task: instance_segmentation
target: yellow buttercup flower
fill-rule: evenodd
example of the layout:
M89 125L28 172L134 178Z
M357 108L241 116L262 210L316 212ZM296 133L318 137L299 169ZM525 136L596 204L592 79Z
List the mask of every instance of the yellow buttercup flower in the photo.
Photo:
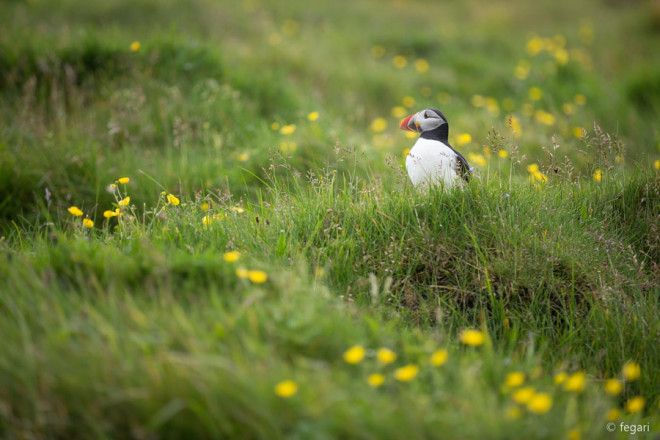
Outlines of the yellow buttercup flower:
M229 208L231 211L236 213L241 214L245 212L245 210L243 207L239 206L234 206Z
M480 167L482 167L486 166L487 162L485 158L482 154L474 153L473 154L472 152L467 154L468 161Z
M402 118L407 115L407 110L402 106L394 106L391 110L391 115L396 118Z
M644 409L645 403L645 399L641 396L635 396L627 401L625 405L625 408L627 412L632 413L636 413L640 412Z
M564 103L562 106L563 112L567 115L571 115L574 113L575 109L574 105L571 103Z
M634 381L638 379L641 375L641 368L639 364L633 361L629 361L624 364L622 369L622 373L624 378L628 381Z
M525 380L525 374L519 371L515 371L507 374L503 385L507 388L514 388L519 386L523 384Z
M121 207L125 207L129 205L131 200L130 196L127 196L119 201L118 204Z
M582 127L574 127L573 130L573 134L575 138L580 139L584 138L586 135L586 129Z
M410 152L411 149L409 148L404 148L402 151L402 155L405 159L407 157Z
M346 363L352 364L356 364L360 363L364 359L366 352L365 348L360 345L355 345L344 351L343 358Z
M605 392L610 395L614 396L618 395L622 392L623 388L623 384L617 379L612 378L605 381L604 386Z
M319 112L317 111L312 111L307 115L307 119L311 122L314 122L318 120L319 118Z
M520 120L517 116L513 115L510 115L507 119L507 124L510 128L515 138L519 138L521 136L522 132L522 128Z
M373 132L378 133L382 132L387 129L387 121L383 118L379 117L374 119L371 123L370 128Z
M119 209L115 209L117 210L105 210L103 214L104 218L108 219L110 218L119 216L120 212L119 213Z
M249 271L247 269L240 267L242 268L237 268L235 272L236 276L240 279L247 279L249 275Z
M511 396L514 401L519 404L526 404L531 401L535 394L535 389L532 387L524 387L515 391Z
M286 136L293 134L296 130L296 125L294 124L286 124L288 125L283 125L280 129L280 133L283 135L288 135Z
M80 217L84 214L82 210L79 208L75 206L72 206L67 209L67 210L70 214L76 217Z
M240 153L237 157L237 159L241 162L245 162L249 160L250 156L248 153Z
M409 96L404 96L402 99L402 103L406 108L410 108L414 106L416 101L415 100L413 97Z
M567 434L567 440L581 440L581 433L579 429L571 429Z
M660 159L656 159L658 160L655 160L653 165L655 170L660 170Z
M606 416L607 420L612 422L615 421L619 420L621 418L621 414L620 410L616 408L613 408L608 411Z
M395 379L402 382L407 382L413 380L417 375L419 371L419 366L412 364L407 365L399 368L395 370L394 375Z
M169 194L166 195L166 199L169 204L174 206L178 206L180 203L180 202L179 198L178 198L172 194L167 193Z
M411 131L405 131L404 134L407 139L413 139L417 138L418 134L417 132Z
M232 263L237 261L240 259L241 255L239 251L228 251L230 252L225 252L223 255L223 260L226 262Z
M385 378L382 374L376 373L372 374L371 374L367 377L367 381L370 386L374 388L380 387L384 382Z
M534 114L534 116L535 120L539 123L547 126L551 126L555 124L556 119L554 115L546 111L542 110L537 110Z
M131 52L137 53L136 52L140 51L141 47L141 43L138 41L133 41L130 45L129 47Z
M564 372L560 372L556 374L553 379L555 384L559 385L565 382L568 377L568 375Z
M272 124L271 122L270 128L274 131L276 131L280 129L280 124L277 122L273 122Z
M94 221L88 218L86 218L82 220L82 223L85 228L90 229L94 227Z
M499 149L498 152L498 157L501 158L507 158L509 154L508 153L505 149Z
M530 173L534 173L539 171L539 168L537 164L535 163L533 163L527 166L527 171Z
M259 270L249 270L247 274L248 279L253 283L257 284L261 284L265 283L268 279L268 276L266 272Z
M292 380L286 380L280 382L275 386L274 390L276 395L283 398L289 398L293 396L297 393L298 389L297 383Z
M407 60L404 56L400 55L396 55L392 60L393 65L398 69L403 69L407 64Z
M542 90L538 87L534 86L535 87L531 87L528 91L528 96L531 101L537 101L541 99L543 95L543 94Z
M527 52L531 55L534 56L538 55L543 49L545 45L544 40L537 36L535 36L529 40L528 41L526 47Z
M579 371L567 377L563 385L566 391L579 393L583 391L585 387L586 381L586 376L584 372Z
M514 70L514 75L517 79L521 80L525 80L528 77L531 67L530 63L526 60L522 60L517 63L517 64Z
M602 179L602 170L598 168L593 172L592 177L595 182L600 183Z
M121 177L117 179L117 182L121 184L128 184L130 182L130 178L128 177Z
M542 414L546 413L551 409L553 401L550 395L546 393L536 393L527 403L527 409L531 412L537 414Z
M202 202L200 205L200 210L203 212L207 212L210 208L210 203L208 202Z
M466 133L460 133L456 138L456 144L459 146L463 146L472 142L472 137L470 134Z
M431 354L430 360L431 364L436 367L439 367L446 363L446 362L448 358L448 351L444 349L440 349L435 351Z
M425 59L420 58L415 61L415 68L418 73L426 73L429 69L430 66L427 60Z
M471 98L471 102L473 106L479 108L484 106L486 102L485 98L481 95L476 94L478 95L473 95Z
M479 346L483 344L485 340L485 334L481 331L474 329L465 329L460 333L459 338L462 343L469 346Z
M575 94L574 100L575 104L580 105L585 105L586 103L586 97L582 94L577 94L576 96Z
M397 356L395 352L387 348L380 348L377 352L377 359L379 363L386 365L392 363L396 360Z

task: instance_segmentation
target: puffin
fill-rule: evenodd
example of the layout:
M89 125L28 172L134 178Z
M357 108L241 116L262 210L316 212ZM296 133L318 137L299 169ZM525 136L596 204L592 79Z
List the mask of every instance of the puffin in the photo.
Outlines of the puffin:
M400 129L420 133L419 137L409 152L406 158L406 169L413 185L419 188L427 188L431 186L441 186L448 188L461 186L468 181L473 169L462 155L451 146L448 140L449 127L447 119L440 110L428 108L408 116L401 120Z

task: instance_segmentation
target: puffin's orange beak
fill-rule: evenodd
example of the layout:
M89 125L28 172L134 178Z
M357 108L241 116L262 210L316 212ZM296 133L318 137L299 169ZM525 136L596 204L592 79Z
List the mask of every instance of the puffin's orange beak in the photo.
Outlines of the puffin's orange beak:
M417 131L412 128L409 126L411 120L414 115L410 115L401 120L400 125L400 129L410 131Z

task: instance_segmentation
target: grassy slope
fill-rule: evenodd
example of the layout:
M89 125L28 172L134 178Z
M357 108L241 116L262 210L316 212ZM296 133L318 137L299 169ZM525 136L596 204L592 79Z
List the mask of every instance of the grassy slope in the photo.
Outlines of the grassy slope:
M471 2L448 5L361 2L348 12L339 2L320 3L314 10L294 1L274 8L250 2L228 8L200 1L182 9L173 3L111 1L89 7L63 0L54 11L45 3L2 5L14 19L0 39L2 111L13 116L0 124L0 225L5 232L0 245L0 333L5 336L0 357L0 432L8 436L205 436L276 437L281 436L432 437L441 432L450 437L560 437L577 428L586 438L602 436L606 410L639 393L647 398L647 414L624 416L627 421L651 420L657 413L657 336L658 181L649 164L651 147L659 141L653 121L659 104L652 88L659 72L649 57L658 44L644 6L623 11L597 3L547 5L542 14L521 3L516 9ZM481 144L510 151L510 159L490 158L465 192L417 194L408 187L400 167L401 147L411 142L398 134L388 110L408 94L424 105L440 105L452 121L452 133L469 132L475 140L461 149L482 154ZM587 51L591 63L552 64L546 54L533 58L529 79L517 80L511 75L531 31L547 36L564 33L570 47ZM507 372L524 370L533 386L554 396L550 413L507 419L512 398L499 388ZM400 356L395 366L378 366L371 351L362 366L346 366L340 355L350 344L393 348ZM116 198L104 188L120 175L130 175L131 213L106 224L100 215ZM616 375L628 358L641 363L643 376L615 400L602 394L601 380ZM590 127L594 119L626 142L625 165L614 161L620 147L596 131L584 141L571 137L574 126ZM577 397L552 383L554 372L581 370L590 374L586 391ZM548 128L523 113L530 85L542 86L544 98L532 105L556 114L556 123ZM455 336L462 327L481 327L491 338L478 350L461 348ZM392 55L428 58L432 68L425 74L392 68ZM235 266L264 269L271 279L259 286L235 277ZM96 218L95 231L85 231L65 211L74 203ZM299 382L299 393L286 402L273 394L273 384L288 377ZM413 383L397 383L390 373L409 361L422 367ZM527 182L525 165L538 161L551 180L540 187ZM504 98L522 122L522 138L514 139L505 124ZM580 42L578 28L586 13L596 29L594 43ZM439 369L428 365L429 354L440 346L449 349L449 361ZM471 95L495 96L499 110L471 107ZM565 116L561 107L578 93L586 94L588 104ZM380 369L388 374L383 389L370 389L365 376ZM269 128L272 122L298 124L290 139ZM369 122L382 115L390 125L383 134L369 134ZM161 190L181 194L182 206L164 206ZM244 254L237 264L225 263L218 255L233 248ZM615 41L632 27L635 31L626 49ZM277 145L294 139L296 152L281 154ZM227 217L204 227L201 217L216 213ZM606 173L600 185L589 179L596 166ZM540 146L551 145L553 134L561 146L550 155ZM126 50L133 38L143 42L139 53ZM383 59L370 56L373 45L387 50ZM318 123L304 120L311 110L321 111ZM34 24L39 32L26 34L26 23ZM240 214L227 209L237 204L247 209ZM203 201L212 203L210 213L201 211Z

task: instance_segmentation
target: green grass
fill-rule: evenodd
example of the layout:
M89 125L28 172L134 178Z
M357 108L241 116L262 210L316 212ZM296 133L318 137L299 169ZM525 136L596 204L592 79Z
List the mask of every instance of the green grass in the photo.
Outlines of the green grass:
M6 438L524 438L604 438L608 410L619 408L621 422L655 425L658 413L658 226L660 181L654 163L658 156L658 18L648 4L623 9L603 2L552 2L539 6L471 1L451 4L363 1L350 6L337 2L228 3L113 0L98 2L3 2L4 31L0 38L0 144L0 432ZM414 142L397 130L396 110L407 96L416 102L405 111L438 106L449 116L453 144L482 165L463 190L416 192L407 181L401 153ZM511 371L524 372L526 385L553 399L549 411L537 415L502 385ZM602 385L631 360L641 365L641 378L626 382L621 396L607 396ZM554 379L558 373L586 372L585 390L572 393ZM487 337L480 347L462 345L458 336L466 328L480 329ZM343 353L354 344L366 347L366 359L354 366L343 361ZM275 395L275 384L288 379L296 381L298 392L288 399ZM525 48L535 34L554 48L532 57ZM396 368L416 364L420 373L409 383L395 379ZM269 280L260 284L238 276L237 269L264 270ZM88 230L66 210L78 205L96 224ZM102 214L128 195L132 198L118 218L105 219ZM381 346L397 353L395 363L381 366L375 356ZM625 403L636 395L647 399L643 411L627 412ZM531 182L527 167L538 163L548 182ZM445 365L432 366L429 356L439 348L449 351ZM377 371L386 377L383 386L372 389L366 378ZM513 75L521 59L531 66L526 79ZM570 60L564 65L554 57L563 43ZM523 128L517 137L506 120L515 116ZM376 117L388 122L382 133L369 128ZM538 121L538 109L554 116L551 126ZM224 252L240 250L238 262L224 262ZM419 57L430 62L428 73L415 70ZM403 70L392 65L394 55L407 57ZM543 97L532 102L528 89L539 86ZM120 176L130 176L129 184L108 188ZM167 204L166 193L178 195L181 205ZM278 129L295 123L295 132L287 136ZM142 44L138 52L128 50L134 39ZM579 127L587 129L582 140L573 135ZM460 133L472 138L459 146ZM318 122L306 117L318 110Z

